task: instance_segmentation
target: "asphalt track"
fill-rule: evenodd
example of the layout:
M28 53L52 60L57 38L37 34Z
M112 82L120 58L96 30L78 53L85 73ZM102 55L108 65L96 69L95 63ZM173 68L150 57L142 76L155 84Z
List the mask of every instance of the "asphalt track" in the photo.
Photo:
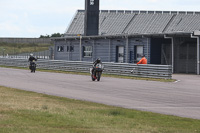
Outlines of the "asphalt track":
M0 86L3 86L42 93L75 99L89 101L99 103L127 108L140 110L145 111L149 111L158 113L172 115L189 118L200 119L200 76L196 75L173 75L173 78L181 81L176 82L172 82L168 83L152 81L135 80L127 79L123 79L103 77L100 82L92 82L89 76L67 74L55 73L42 72L30 73L30 71L26 70L3 68L0 67Z

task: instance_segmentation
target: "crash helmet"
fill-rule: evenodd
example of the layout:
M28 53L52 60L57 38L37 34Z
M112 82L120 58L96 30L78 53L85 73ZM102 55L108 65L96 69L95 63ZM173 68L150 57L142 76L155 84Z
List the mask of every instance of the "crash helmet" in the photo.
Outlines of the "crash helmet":
M32 57L33 55L31 52L30 56Z
M101 59L99 58L97 58L97 63L100 63L101 61Z

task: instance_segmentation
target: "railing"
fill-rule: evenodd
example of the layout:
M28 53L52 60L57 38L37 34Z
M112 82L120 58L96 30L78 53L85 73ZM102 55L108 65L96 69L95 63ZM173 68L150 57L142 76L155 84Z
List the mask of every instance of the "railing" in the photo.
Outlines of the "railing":
M103 73L117 75L131 76L140 77L154 78L171 79L172 77L172 69L171 65L154 65L150 64L144 65L140 65L125 63L111 63L105 62L107 63L103 63L104 67L104 69ZM37 62L37 68L43 69L56 70L68 71L79 72L88 72L89 74L89 70L92 66L92 62L71 61L51 60L47 60L39 59ZM29 64L27 59L22 59L4 58L0 58L0 65L4 66L8 66L25 67L23 68L28 67Z
M52 58L52 54L50 50L44 50L46 51L35 52L23 53L15 55L0 55L0 58L4 58L3 57L7 58L11 58L18 59L16 58L21 59L28 59L30 57L30 53L31 53L35 56L33 57L37 57L41 59L48 59Z

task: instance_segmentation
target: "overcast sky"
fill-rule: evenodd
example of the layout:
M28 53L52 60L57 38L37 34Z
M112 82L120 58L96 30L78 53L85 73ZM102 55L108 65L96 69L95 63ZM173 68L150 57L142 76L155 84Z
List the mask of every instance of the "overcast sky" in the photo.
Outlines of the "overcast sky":
M64 33L66 29L70 23L73 17L78 9L84 9L84 0L0 0L0 37L38 37L41 35L46 35L46 34L50 35L54 33ZM200 0L100 0L100 9L103 10L148 10L181 11L200 11Z

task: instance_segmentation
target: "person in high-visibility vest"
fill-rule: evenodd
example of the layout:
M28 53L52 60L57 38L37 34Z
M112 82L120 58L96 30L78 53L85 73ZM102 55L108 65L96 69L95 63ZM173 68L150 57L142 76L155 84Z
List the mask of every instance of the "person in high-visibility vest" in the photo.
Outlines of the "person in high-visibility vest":
M137 65L140 64L147 64L147 58L146 60L145 55L143 55L141 60L137 63ZM135 67L132 71L131 69L131 73L133 73L135 71Z
M147 64L147 60L144 55L143 55L141 60L137 63L137 65L140 64Z

